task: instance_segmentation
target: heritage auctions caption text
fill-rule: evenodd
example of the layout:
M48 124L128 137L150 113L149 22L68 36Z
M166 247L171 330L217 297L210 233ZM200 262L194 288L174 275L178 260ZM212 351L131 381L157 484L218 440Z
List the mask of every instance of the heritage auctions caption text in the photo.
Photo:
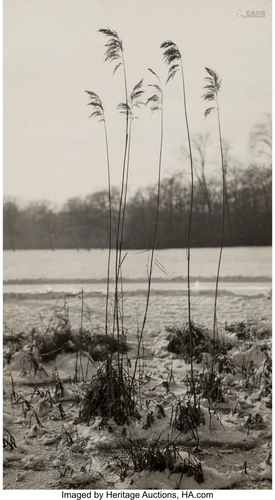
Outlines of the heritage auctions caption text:
M181 500L197 498L202 499L214 499L214 494L210 492L197 492L189 490L179 490L176 492L167 492L159 490L157 491L140 490L139 492L133 492L123 491L119 492L107 491L98 492L93 490L94 491L80 492L72 492L62 491L62 498L70 499L73 498L79 500L85 499L104 500L114 500L127 499L131 500L152 499L170 499Z

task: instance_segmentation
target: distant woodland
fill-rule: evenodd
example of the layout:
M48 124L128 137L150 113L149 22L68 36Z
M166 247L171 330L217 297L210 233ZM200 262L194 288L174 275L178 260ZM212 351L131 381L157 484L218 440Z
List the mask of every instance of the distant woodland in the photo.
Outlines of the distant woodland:
M27 206L22 207L16 199L4 199L3 218L3 245L5 250L30 249L87 249L108 247L109 209L108 190L93 193L83 198L71 198L59 209L54 208L50 202L44 201L29 202ZM272 182L271 167L255 164L246 168L232 165L228 168L226 178L226 199L225 246L272 245ZM190 186L187 172L186 175L176 174L162 181L157 244L157 248L170 248L185 247L187 243L187 232L190 203ZM203 156L196 166L196 177L195 181L192 232L192 247L214 247L220 245L222 210L222 183L218 177L206 180L204 170ZM157 186L151 186L144 189L139 189L127 202L123 243L125 249L141 249L150 248L156 216L156 208ZM115 188L112 191L112 208L113 246L115 246L115 224L119 203L119 190Z

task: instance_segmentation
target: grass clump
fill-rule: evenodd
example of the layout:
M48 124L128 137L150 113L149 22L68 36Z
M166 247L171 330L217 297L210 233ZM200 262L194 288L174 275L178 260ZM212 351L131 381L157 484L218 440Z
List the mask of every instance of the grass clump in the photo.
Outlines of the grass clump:
M102 361L106 360L108 356L116 352L126 353L128 349L124 334L117 338L112 335L107 335L99 332L95 333L82 326L83 312L82 310L81 325L79 329L73 329L71 325L67 304L65 302L62 308L54 313L47 326L43 332L35 328L32 329L31 334L32 344L36 346L39 359L44 362L50 362L55 360L58 355L63 352L68 353L83 351L87 352L95 361Z
M125 438L126 440L123 444L123 455L119 457L118 456L114 457L119 466L119 474L122 480L125 478L129 469L133 468L135 472L141 472L145 470L152 471L158 471L162 472L167 469L173 471L177 464L178 452L174 443L163 444L158 440L149 442L146 446L129 438Z
M43 335L37 334L37 344L39 356L45 362L54 361L61 352L69 353L81 351L88 352L94 361L104 361L109 355L118 351L125 354L128 350L128 347L124 338L117 339L112 336L98 333L93 335L89 330L79 330L75 331L71 329L62 330L58 329Z
M225 323L225 330L236 335L236 338L241 341L250 341L260 339L264 339L269 338L272 334L271 329L266 327L262 327L252 320L243 320L243 321L231 323L229 324Z
M123 354L127 352L128 348L125 338L121 335L119 339L110 335L107 335L98 333L91 336L88 340L87 349L79 346L82 350L87 350L92 357L96 361L105 361L108 356L115 353L119 351L119 352ZM80 336L80 346L82 340Z
M204 480L201 463L191 456L182 460L182 458L174 441L170 441L167 443L162 443L159 439L150 442L146 445L134 441L130 438L127 438L127 442L123 442L123 455L113 457L117 461L119 478L123 481L126 477L131 468L136 472L149 471L151 472L156 471L163 472L167 469L172 474L181 474L178 488L184 474L190 477L193 476L200 485Z
M197 438L197 434L196 430L198 426L204 423L203 415L200 409L199 405L195 407L191 401L178 401L175 408L175 413L173 421L173 427L179 431L185 433L190 432L193 438Z
M75 348L73 335L70 330L61 331L57 330L52 332L45 335L37 334L37 341L38 355L45 363L50 362L55 360L58 354L62 352L75 352Z
M10 450L11 451L17 447L16 442L13 436L8 430L4 428L3 431L3 448L9 448Z
M226 324L225 325L225 330L231 333L235 334L238 340L249 340L255 335L255 331L252 325L250 324L246 321L240 321L242 322L231 323L230 325Z
M45 362L54 361L60 352L74 352L75 348L74 343L74 337L69 317L68 309L66 301L63 306L59 311L55 311L54 315L51 318L48 325L43 333L41 333L37 330L32 329L32 337L35 342L39 356Z
M192 347L190 344L190 338L189 325L187 324L182 327L166 327L166 331L170 334L167 337L168 343L167 350L183 358L185 362L190 363L192 354L195 361L201 362L203 353L208 353L213 352L213 341L209 337L206 331L201 328L193 323L191 323L192 335ZM215 344L215 350L218 351L220 347L219 343L217 341Z
M158 471L162 472L166 469L172 471L175 467L176 453L176 449L174 444L170 444L162 445L159 441L151 442L145 447L138 443L136 443L131 440L129 442L130 446L126 448L128 456L133 464L135 471L140 472L144 470L153 471Z
M194 389L193 388L191 382L190 373L187 374L184 380L187 386L187 394L192 394L193 390L196 390L196 395L202 399L206 399L209 401L224 402L224 398L223 389L221 375L211 371L207 371L207 372L195 374L194 385Z
M39 358L46 363L48 363L55 360L58 355L62 352L75 352L75 346L73 341L73 337L71 332L55 332L51 335L42 336L38 335L37 341L38 353Z
M192 331L193 347L191 350L190 342L189 327L187 323L184 327L166 327L166 329L169 334L167 338L168 342L168 351L178 355L187 363L191 363L191 352L195 361L200 364L204 358L203 354L211 354L212 363L218 373L227 373L235 374L235 366L228 352L233 346L229 343L225 344L218 340L213 340L209 335L207 331L192 323ZM196 374L193 374L194 382L193 386L198 385L198 381L196 379Z
M132 379L121 365L117 366L108 359L97 371L93 377L82 401L82 407L79 413L79 419L89 425L91 418L95 416L100 416L109 418L113 418L118 425L128 424L130 417L139 418L137 407L136 393L135 386Z
M181 478L178 487L179 488L183 475L185 474L189 477L194 477L194 478L199 485L203 483L204 483L204 477L201 462L194 457L190 455L189 458L184 459L184 461L180 463L177 467L173 472L176 473L181 473Z

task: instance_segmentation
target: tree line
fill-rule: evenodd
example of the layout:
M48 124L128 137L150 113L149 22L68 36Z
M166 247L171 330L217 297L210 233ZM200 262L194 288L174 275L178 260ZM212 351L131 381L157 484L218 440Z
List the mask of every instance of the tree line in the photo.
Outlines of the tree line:
M107 190L93 193L83 198L71 198L58 210L54 209L49 201L30 202L26 207L21 207L16 199L4 199L3 216L3 250L32 249L77 249L108 248L109 208L109 196ZM271 168L261 165L253 164L244 169L238 167L228 168L226 179L226 197L225 246L235 246L272 245L272 181ZM184 248L187 244L187 230L190 201L190 188L182 172L162 180L158 223L157 248ZM202 163L197 165L194 187L193 221L191 239L191 247L212 247L219 246L220 242L222 204L222 183L215 178L206 180ZM129 200L125 216L125 227L123 241L123 248L128 249L150 248L156 217L156 209L157 185L138 190ZM119 203L119 190L112 188L113 222L113 236L114 236Z

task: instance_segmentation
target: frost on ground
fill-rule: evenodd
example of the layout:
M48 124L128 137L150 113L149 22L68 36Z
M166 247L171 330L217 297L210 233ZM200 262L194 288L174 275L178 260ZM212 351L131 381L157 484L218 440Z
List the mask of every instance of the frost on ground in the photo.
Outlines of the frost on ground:
M247 300L243 309L253 320L245 334L240 325L230 326L232 322L242 319L233 298L221 316L228 322L227 328L220 328L220 341L225 346L230 344L230 350L220 352L213 366L217 390L215 398L208 398L206 373L211 373L212 365L211 353L203 352L194 365L194 374L196 382L198 411L192 411L193 394L190 390L190 365L186 359L168 351L167 332L164 325L175 325L182 316L179 300L175 298L173 318L157 317L153 302L137 371L136 398L136 412L123 423L95 412L89 416L89 420L81 418L84 401L90 387L90 383L104 367L104 361L94 361L90 354L84 351L59 353L54 361L34 363L30 355L36 348L29 326L37 308L33 307L27 317L28 301L5 303L5 314L12 310L13 334L21 339L16 347L8 338L6 328L3 411L4 441L4 489L57 489L61 488L100 489L271 489L271 437L271 316L269 299L263 299L266 319L254 318L259 306L255 299ZM136 325L130 324L127 336L129 351L124 355L128 373L133 373L137 350ZM206 297L198 299L199 308L207 310ZM209 312L204 322L210 322L212 316ZM130 313L125 305L125 321ZM160 328L153 327L161 319Z

